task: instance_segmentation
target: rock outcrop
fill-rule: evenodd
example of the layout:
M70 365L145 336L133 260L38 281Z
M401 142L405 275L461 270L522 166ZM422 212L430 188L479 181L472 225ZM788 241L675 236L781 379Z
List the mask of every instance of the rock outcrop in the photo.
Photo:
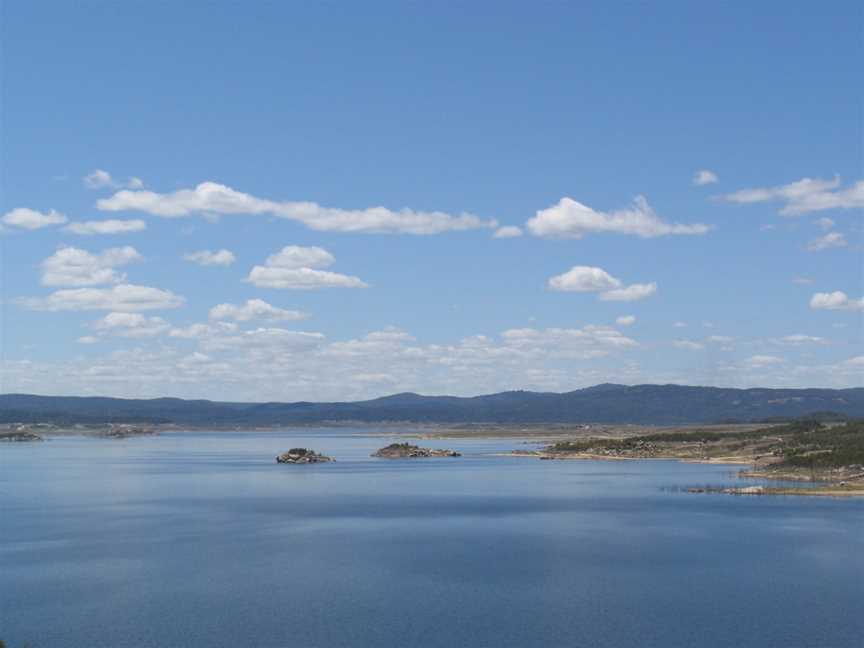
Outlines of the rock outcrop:
M458 457L462 455L455 451L447 449L435 449L418 447L418 446L406 443L394 443L380 449L371 455L372 457L387 458L415 458L438 457Z
M0 433L0 442L4 441L7 442L20 442L43 441L42 437L34 433L25 431L15 431L13 432L8 432Z
M315 451L304 448L293 448L286 452L281 454L276 457L276 462L279 463L305 464L335 461L332 458L315 452Z
M96 433L96 436L115 439L123 439L142 436L157 435L158 431L153 427L130 425L121 424L123 425L111 425L108 429Z

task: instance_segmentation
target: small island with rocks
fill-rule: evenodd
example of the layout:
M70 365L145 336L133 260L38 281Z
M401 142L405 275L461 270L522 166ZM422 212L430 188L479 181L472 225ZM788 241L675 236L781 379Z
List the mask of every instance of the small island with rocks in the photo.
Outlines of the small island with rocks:
M44 441L43 437L37 434L24 430L15 430L17 431L5 432L0 432L0 442L23 442Z
M393 459L404 458L450 457L461 457L460 453L453 450L445 449L422 448L408 443L394 443L380 449L371 455L372 457Z
M302 448L293 448L288 451L277 456L276 463L303 464L330 462L335 461L331 457L317 453L313 450Z
M146 436L157 435L158 431L155 427L149 426L143 426L128 424L110 424L107 429L97 431L92 435L102 438L119 439L123 439Z

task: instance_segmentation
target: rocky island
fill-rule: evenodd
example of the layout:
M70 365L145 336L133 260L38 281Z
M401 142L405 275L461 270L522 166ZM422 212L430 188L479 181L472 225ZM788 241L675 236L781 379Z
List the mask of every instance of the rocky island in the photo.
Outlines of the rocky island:
M101 430L95 433L95 436L104 438L123 439L134 437L154 435L158 434L157 428L149 426L142 426L123 424L116 425L112 424L105 430Z
M21 442L44 441L43 437L28 431L14 431L10 432L4 432L0 433L0 442Z
M293 448L288 451L277 456L276 463L304 464L328 462L335 461L330 457L317 453L312 450L304 448Z
M380 449L371 455L372 457L397 459L398 458L416 458L439 457L458 457L462 455L455 451L447 449L440 449L424 448L407 443L394 443Z

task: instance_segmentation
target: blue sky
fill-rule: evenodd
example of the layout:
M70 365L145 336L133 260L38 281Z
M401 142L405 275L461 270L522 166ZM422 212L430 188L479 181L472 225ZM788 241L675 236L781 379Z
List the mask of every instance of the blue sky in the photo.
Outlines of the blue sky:
M472 394L508 389L567 390L602 382L668 382L730 386L859 386L864 384L862 234L862 9L859 3L601 3L363 3L102 3L9 1L2 6L2 386L4 392L190 397L251 400L354 399L401 391Z

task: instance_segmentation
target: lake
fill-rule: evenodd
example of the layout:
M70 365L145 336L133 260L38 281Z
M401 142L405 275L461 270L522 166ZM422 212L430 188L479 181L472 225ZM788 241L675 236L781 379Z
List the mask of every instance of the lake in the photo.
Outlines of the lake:
M0 451L0 636L10 648L97 647L364 647L549 646L626 648L761 647L861 648L864 643L864 501L794 497L755 497L682 493L687 486L740 484L735 467L660 461L542 461L489 455L526 446L515 440L452 440L421 443L463 451L461 459L375 460L368 454L395 439L342 428L275 432L173 433L121 440L58 436L43 443L3 444ZM336 464L276 465L274 455L295 446L308 446L337 458Z

